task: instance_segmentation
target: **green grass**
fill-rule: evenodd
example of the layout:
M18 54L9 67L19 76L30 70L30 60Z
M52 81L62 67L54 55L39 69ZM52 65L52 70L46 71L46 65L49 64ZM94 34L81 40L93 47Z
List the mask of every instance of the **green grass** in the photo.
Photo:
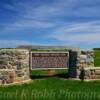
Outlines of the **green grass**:
M33 49L30 51L35 52L67 52L69 50L65 49Z
M33 49L30 51L35 52L49 52L49 50L35 50Z
M94 50L94 66L98 67L99 66L100 68L100 50Z
M58 70L60 71L56 71L58 75L53 76L49 77L47 77L43 76L44 74L47 75L46 71L38 72L42 74L40 75L44 77L38 77L33 79L31 83L25 84L25 83L21 85L16 85L4 87L0 87L0 100L100 100L100 81L83 82L75 80L69 80L61 75L64 74L62 73L66 74L66 70ZM34 74L38 76L35 71L32 71L32 74L30 75Z
M33 75L47 75L49 70L32 70L31 73ZM66 69L58 69L53 71L55 71L55 74L64 74L68 72L68 70Z

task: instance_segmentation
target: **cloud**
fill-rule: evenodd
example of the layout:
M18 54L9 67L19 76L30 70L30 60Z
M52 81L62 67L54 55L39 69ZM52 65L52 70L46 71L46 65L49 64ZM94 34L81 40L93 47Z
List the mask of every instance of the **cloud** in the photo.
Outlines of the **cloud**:
M25 40L17 40L11 39L13 40L0 40L0 49L2 47L3 48L12 47L16 47L20 45L45 45L49 46L54 45L54 46L59 44L49 43L44 43L31 41Z
M44 29L49 28L54 26L55 25L49 22L45 22L33 20L20 20L13 23L7 24L2 25L4 26L1 30L2 33L6 32L7 34L7 32L10 33L14 32L19 31L30 29L33 29L31 28L36 29L40 29L40 28Z
M47 39L52 41L53 39L57 41L56 42L55 44L60 42L64 44L64 43L69 44L78 44L82 43L86 45L89 44L95 44L100 41L99 36L100 38L100 16L99 12L100 6L100 0L57 0L53 0L49 2L45 1L35 0L37 1L31 0L25 0L22 2L23 0L15 0L11 2L13 3L4 3L6 4L0 6L6 10L4 12L3 10L3 15L5 15L7 19L9 17L8 13L6 13L7 11L11 14L11 18L4 22L1 21L0 26L0 33L3 34L10 34L9 36L10 38L11 33L14 34L20 34L17 36L21 36L21 32L23 32L23 35L28 29L29 31L31 30L34 35L35 40L38 36L38 32L41 32L39 40L40 39L46 39L47 42ZM29 41L26 36L26 41L23 42L24 43ZM14 43L15 45L17 41L13 40L11 41L15 41ZM20 41L17 43L22 43L22 41L17 40ZM3 17L0 18L3 19ZM6 44L7 40L5 43ZM46 33L45 31L46 29Z
M0 47L14 47L20 45L28 45L32 44L32 43L26 40L0 40Z
M33 3L37 3L33 0L30 1L21 2L17 1L13 2L13 4L5 4L3 7L8 10L16 13L16 15L13 15L15 20L7 23L6 22L2 29L3 30L10 31L26 29L34 28L41 29L52 28L56 27L61 24L68 23L70 22L66 20L66 21L61 18L66 17L70 16L74 18L75 17L96 17L96 16L100 17L99 11L99 7L94 4L99 2L100 1L96 0L96 2L88 0L89 1L85 0L54 0L53 2L49 3L48 4L44 2L43 4L39 3L41 4L36 5Z
M0 23L0 26L4 27L0 30L3 32L8 32L15 31L15 32L17 31L34 28L37 29L35 28L39 29L43 29L50 28L55 26L55 23L50 21L51 20L45 20L50 16L52 15L49 15L50 13L53 14L55 13L57 9L53 7L53 9L50 5L46 6L48 5L43 6L45 5L38 6L35 8L33 4L33 3L28 2L27 4L27 2L23 3L22 2L19 2L15 3L13 5L9 4L6 4L3 6L5 9L15 13L17 14L13 15L14 19L13 17L14 20L8 19L10 20L11 20L11 21L3 23Z
M83 23L85 22L78 23L74 23L65 27L66 26L64 26L53 31L51 35L48 35L48 38L52 38L60 41L73 43L74 44L78 44L82 43L87 44L94 44L100 42L100 21L94 21L92 22L87 22Z

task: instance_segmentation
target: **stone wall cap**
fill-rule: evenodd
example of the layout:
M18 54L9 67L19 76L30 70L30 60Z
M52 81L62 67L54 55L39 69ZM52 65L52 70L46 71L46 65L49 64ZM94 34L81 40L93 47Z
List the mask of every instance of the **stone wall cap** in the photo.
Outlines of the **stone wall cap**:
M14 71L16 69L0 69L0 71Z
M87 67L89 68L84 68L85 70L92 69L100 69L100 67Z

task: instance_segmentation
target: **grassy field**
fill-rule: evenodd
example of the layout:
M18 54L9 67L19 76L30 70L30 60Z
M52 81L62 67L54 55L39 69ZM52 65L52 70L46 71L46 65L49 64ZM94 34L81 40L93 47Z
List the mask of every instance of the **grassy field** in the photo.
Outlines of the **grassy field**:
M25 83L21 85L17 85L2 87L0 87L0 100L100 100L100 81L83 82L82 81L72 80L68 80L67 77L66 70L57 70L59 71L55 71L55 75L53 76L48 76L48 71L33 71L31 72L32 82L25 84ZM37 73L41 73L42 74L37 74Z
M94 66L97 66L95 67L99 66L100 68L100 50L94 50Z

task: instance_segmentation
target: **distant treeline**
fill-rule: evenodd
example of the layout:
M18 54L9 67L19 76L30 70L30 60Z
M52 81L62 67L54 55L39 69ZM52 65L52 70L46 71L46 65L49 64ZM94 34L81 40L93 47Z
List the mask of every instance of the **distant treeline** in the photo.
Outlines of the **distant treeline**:
M100 50L100 48L93 48L93 50Z

